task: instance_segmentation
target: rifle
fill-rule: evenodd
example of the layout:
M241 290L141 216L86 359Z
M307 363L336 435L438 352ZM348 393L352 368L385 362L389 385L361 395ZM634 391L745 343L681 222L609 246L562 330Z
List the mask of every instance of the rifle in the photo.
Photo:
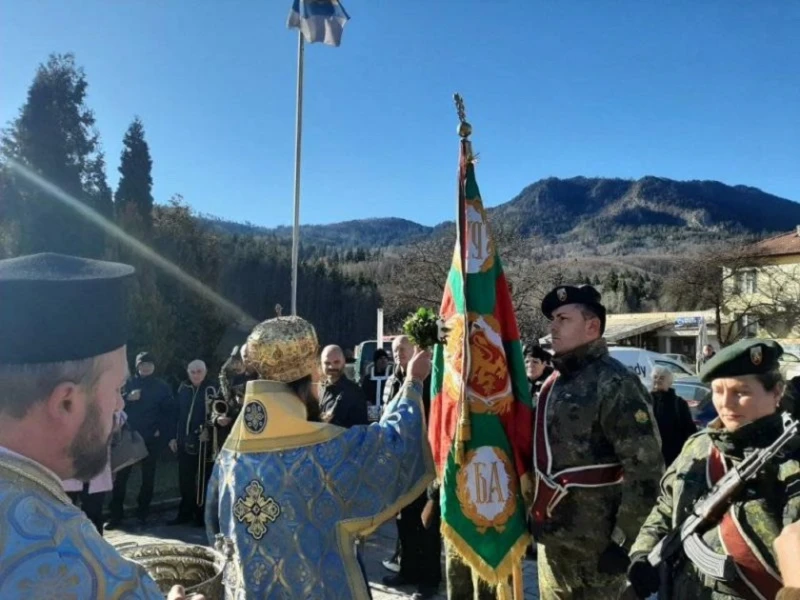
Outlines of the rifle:
M769 447L753 452L725 474L708 493L695 503L691 515L657 543L647 557L648 563L659 570L661 582L658 595L660 599L671 599L671 576L674 566L684 555L705 575L719 581L730 582L736 580L737 574L734 560L731 556L716 553L706 545L701 536L720 521L737 496L749 481L753 480L767 463L780 453L783 448L797 433L800 423L788 414L783 413L784 431ZM629 583L622 594L621 600L631 600L637 597Z

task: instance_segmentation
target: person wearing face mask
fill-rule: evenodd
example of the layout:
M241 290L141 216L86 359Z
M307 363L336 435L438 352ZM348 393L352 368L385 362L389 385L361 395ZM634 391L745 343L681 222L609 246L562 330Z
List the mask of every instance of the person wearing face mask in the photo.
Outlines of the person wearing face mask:
M555 371L542 387L535 410L534 463L537 479L536 492L530 519L532 532L537 543L539 587L541 600L583 599L616 600L624 585L630 546L658 495L658 483L664 469L659 437L650 406L650 398L638 377L610 356L603 336L606 314L600 295L592 286L558 286L542 300L542 313L550 320Z
M396 398L389 403L380 422L345 428L321 421L318 393L319 370L317 333L312 325L300 317L279 317L258 324L246 341L246 360L261 376L247 385L243 409L217 459L208 492L206 521L210 542L218 532L233 541L238 559L232 566L240 583L239 597L259 599L298 598L366 600L371 595L355 541L372 532L423 493L434 476L433 461L427 439L422 401L423 383L430 373L431 361L429 352L417 352L409 361L404 382Z
M784 387L778 360L784 351L776 341L760 339L746 339L722 350L702 366L700 378L711 385L714 405L719 416L707 428L690 439L664 476L658 501L643 526L631 550L631 562L628 577L637 595L643 599L659 589L659 574L646 558L656 544L689 515L695 503L732 467L754 450L768 447L784 430L783 416L779 406ZM701 538L713 552L731 557L735 563L737 575L731 581L718 581L704 574L700 567L687 559L679 562L671 574L673 599L724 600L759 598L775 598L782 585L774 544L783 527L800 519L800 463L798 459L798 439L794 438L778 457L769 462L733 501L732 507L727 511L717 526L703 533Z

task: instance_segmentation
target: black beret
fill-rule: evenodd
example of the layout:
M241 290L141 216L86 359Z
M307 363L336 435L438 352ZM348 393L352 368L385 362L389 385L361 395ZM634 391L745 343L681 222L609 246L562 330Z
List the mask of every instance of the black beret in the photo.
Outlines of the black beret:
M135 365L137 367L142 363L155 363L154 357L151 353L147 352L141 352L136 356Z
M524 356L529 356L533 358L537 359L543 362L548 362L552 361L552 355L544 349L538 344L526 344L523 349Z
M125 345L128 336L126 290L128 281L134 273L134 268L123 264L92 260L59 254L45 253L4 260L0 260L0 364L35 364L86 359L112 351Z
M605 332L606 320L606 310L601 301L601 296L597 289L590 285L573 286L571 285L557 286L543 298L541 309L543 314L548 320L552 320L554 311L563 306L571 304L580 304L588 306L596 313L600 320L601 324L601 333Z
M736 377L748 375L757 375L780 369L778 359L783 355L783 349L780 344L772 340L753 338L740 341L719 351L703 365L699 374L702 381L706 383L718 378Z

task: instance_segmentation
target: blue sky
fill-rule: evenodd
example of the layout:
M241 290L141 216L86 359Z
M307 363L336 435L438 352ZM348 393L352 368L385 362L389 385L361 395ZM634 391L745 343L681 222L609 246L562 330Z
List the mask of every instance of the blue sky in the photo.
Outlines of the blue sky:
M307 46L302 185L302 222L324 223L356 218L398 216L430 225L453 217L457 152L456 119L451 97L458 90L465 98L476 150L482 154L477 176L487 206L506 202L528 184L542 177L601 176L636 178L649 174L680 179L711 179L753 186L800 202L800 3L780 0L678 0L667 3L632 0L460 0L431 1L343 0L351 16L341 47ZM143 118L154 161L155 198L160 203L179 192L197 211L270 226L292 223L296 56L296 35L284 27L291 0L80 0L0 0L0 122L16 117L38 64L51 52L73 52L88 74L90 106L94 109L109 162L109 181L115 188L122 135L135 114Z

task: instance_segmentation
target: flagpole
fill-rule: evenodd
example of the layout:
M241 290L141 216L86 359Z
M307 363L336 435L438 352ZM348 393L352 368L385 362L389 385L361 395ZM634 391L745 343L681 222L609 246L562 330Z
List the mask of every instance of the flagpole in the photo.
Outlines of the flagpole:
M291 293L291 316L297 316L297 299L299 252L300 222L300 184L301 162L302 120L303 96L304 50L304 40L302 32L298 30L297 84L296 113L295 157L294 172L294 215L292 245L292 270Z

